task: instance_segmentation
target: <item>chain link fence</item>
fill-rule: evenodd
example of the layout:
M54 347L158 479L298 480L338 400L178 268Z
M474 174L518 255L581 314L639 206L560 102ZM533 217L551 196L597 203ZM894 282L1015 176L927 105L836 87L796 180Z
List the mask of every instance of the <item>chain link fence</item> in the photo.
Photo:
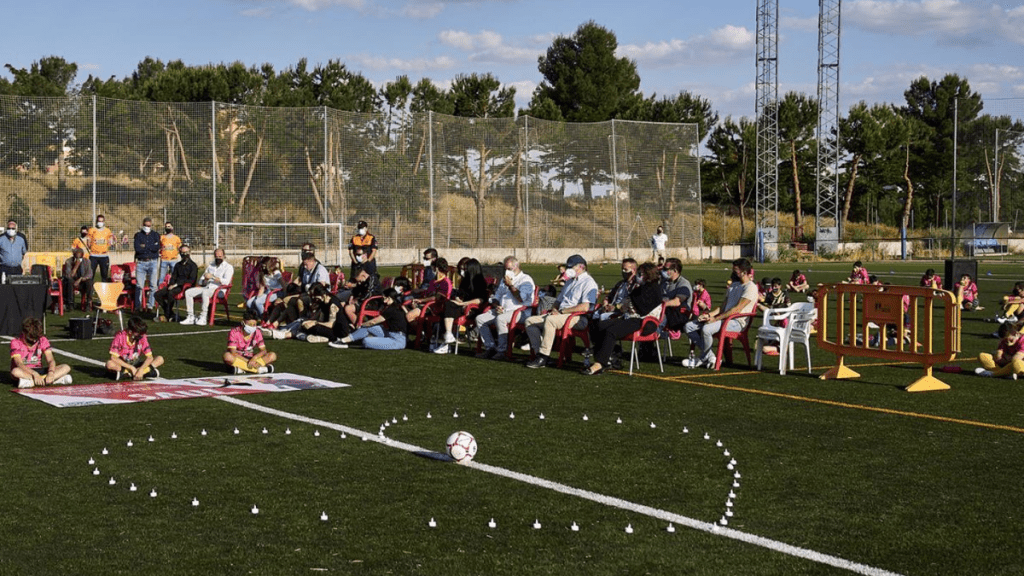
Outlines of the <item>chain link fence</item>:
M385 262L389 250L444 249L571 249L644 250L657 225L664 225L671 249L702 246L701 209L697 125L617 121L589 124L556 123L529 118L479 119L400 111L364 114L321 108L269 108L210 103L153 103L88 97L24 98L0 95L0 209L19 222L34 251L68 250L80 227L104 213L108 227L130 238L146 216L174 223L177 233L199 247L243 245L247 251L296 250L306 235L322 234L326 246L338 242L337 224L350 234L358 220L366 220L379 241ZM234 226L230 223L292 223L290 235L265 227ZM298 231L297 224L324 224Z

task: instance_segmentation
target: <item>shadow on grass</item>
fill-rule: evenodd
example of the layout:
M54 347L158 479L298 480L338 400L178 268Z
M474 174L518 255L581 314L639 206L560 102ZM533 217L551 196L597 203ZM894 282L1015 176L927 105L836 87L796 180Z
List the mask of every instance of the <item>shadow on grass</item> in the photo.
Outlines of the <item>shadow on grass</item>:
M226 369L225 364L221 362L213 362L190 358L183 358L179 361L188 364L204 370L216 373L224 373Z

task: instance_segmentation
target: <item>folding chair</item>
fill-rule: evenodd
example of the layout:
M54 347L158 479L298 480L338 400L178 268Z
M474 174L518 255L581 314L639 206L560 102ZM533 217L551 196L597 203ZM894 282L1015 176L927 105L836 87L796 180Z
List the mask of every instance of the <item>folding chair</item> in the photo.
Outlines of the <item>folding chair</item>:
M120 302L124 287L123 282L97 282L93 285L96 293L100 300L100 304L96 309L96 314L94 324L94 333L96 333L100 313L117 313L118 316L120 329L124 330L123 319L121 311L124 307Z

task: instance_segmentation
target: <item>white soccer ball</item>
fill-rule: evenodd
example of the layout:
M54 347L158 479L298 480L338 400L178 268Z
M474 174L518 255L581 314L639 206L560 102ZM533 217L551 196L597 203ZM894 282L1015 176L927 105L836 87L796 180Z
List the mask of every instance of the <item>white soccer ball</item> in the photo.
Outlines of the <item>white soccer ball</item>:
M452 459L459 463L463 463L471 461L477 453L478 446L476 441L472 434L464 431L458 431L451 434L446 441L446 452Z

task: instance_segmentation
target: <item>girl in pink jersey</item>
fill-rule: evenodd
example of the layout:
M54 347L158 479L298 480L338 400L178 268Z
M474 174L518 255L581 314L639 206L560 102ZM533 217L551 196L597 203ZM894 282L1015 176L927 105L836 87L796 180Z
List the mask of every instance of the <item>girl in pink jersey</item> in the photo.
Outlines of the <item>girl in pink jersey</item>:
M712 302L710 293L706 289L706 279L697 279L694 284L693 291L693 305L692 312L694 316L698 316L707 312L712 308Z
M17 380L19 388L29 388L57 384L71 384L70 367L65 364L56 364L49 341L43 334L42 322L37 318L31 317L25 319L22 323L21 334L11 342L11 376ZM45 357L48 367L46 372L42 372L42 362Z
M133 317L129 319L127 329L121 331L116 334L110 348L110 358L105 365L107 369L115 374L118 381L123 374L135 381L140 381L146 375L159 377L159 367L165 362L162 356L154 356L150 347L147 336L148 328L147 324L140 317Z
M244 372L261 374L273 371L273 363L277 358L276 354L267 350L262 333L258 328L259 318L252 310L247 310L241 324L230 331L228 337L228 349L223 356L224 363L234 368L236 375Z
M981 353L977 356L981 366L975 369L975 373L981 376L990 377L1010 377L1016 380L1019 376L1024 375L1024 338L1018 330L1010 322L1001 324L998 331L1000 342L995 354Z

